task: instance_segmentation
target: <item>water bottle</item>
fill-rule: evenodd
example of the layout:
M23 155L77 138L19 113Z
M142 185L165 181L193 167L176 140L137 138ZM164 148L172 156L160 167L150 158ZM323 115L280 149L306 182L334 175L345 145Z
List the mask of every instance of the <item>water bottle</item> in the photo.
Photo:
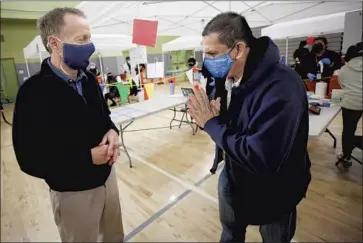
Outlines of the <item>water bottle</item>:
M174 95L175 91L175 83L172 81L170 81L169 88L169 93L170 95Z

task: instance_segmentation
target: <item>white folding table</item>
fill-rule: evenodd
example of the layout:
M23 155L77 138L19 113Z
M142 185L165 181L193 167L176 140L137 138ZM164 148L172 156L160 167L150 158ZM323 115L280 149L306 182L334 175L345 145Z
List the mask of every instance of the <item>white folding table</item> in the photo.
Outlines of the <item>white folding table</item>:
M125 144L123 135L128 126L130 126L135 120L140 119L144 117L152 115L159 112L173 108L174 116L171 121L170 126L170 130L172 127L172 123L175 119L176 115L176 109L175 107L186 104L187 99L181 95L165 95L152 98L152 99L136 103L129 105L116 108L111 110L111 118L114 123L119 125L120 134L121 140L121 146L125 152L129 160L130 167L132 167L132 161ZM193 122L187 119L187 123L191 126L194 135ZM185 121L182 120L180 124Z
M321 110L320 115L310 114L309 115L309 137L318 137L324 132L326 132L333 138L334 142L334 148L336 147L336 143L337 143L336 137L332 134L328 128L330 124L335 118L339 113L341 111L341 107L339 103L333 103L328 107L321 107Z

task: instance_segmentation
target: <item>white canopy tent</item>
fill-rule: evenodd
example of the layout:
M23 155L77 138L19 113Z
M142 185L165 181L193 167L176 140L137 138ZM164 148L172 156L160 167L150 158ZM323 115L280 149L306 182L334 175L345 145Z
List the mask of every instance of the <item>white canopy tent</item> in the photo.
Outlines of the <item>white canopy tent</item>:
M129 35L112 35L100 34L96 34L92 36L92 42L94 43L96 50L95 54L99 55L98 56L101 68L101 72L103 72L102 61L101 57L104 55L117 52L118 56L122 55L122 51L128 50L136 47L136 45L132 43L132 37ZM29 66L27 60L30 59L39 59L41 63L44 58L49 57L49 53L46 50L43 44L40 36L38 34L23 50L28 76L30 76Z
M207 22L219 13L231 10L239 13L245 16L251 28L255 27L264 26L306 18L330 14L355 10L361 8L361 1L191 1L121 1L117 2L83 1L76 7L85 12L91 25L92 33L116 34L132 34L132 23L134 18L151 19L158 21L158 36L166 35L187 36L199 35L201 31L198 24L203 20Z
M344 29L345 12L340 13L322 16L304 19L297 20L284 23L281 23L269 26L265 28L261 29L261 36L268 36L272 39L282 39L299 37L306 36L311 36L328 34L333 33L342 32Z
M186 50L193 50L198 51L202 49L202 37L201 35L197 35L195 36L182 36L169 42L162 45L162 51L165 52L173 51Z
M272 39L276 40L281 39L286 39L286 63L288 60L288 43L289 38L294 38L307 36L326 35L326 34L344 32L345 12L341 12L343 13L339 13L316 17L311 18L303 19L272 25L265 28L261 29L261 36L268 36Z
M40 63L45 57L49 56L49 54L46 50L42 42L40 35L37 35L23 50L23 52L27 70L28 76L30 76L30 74L28 62L29 59L40 59Z

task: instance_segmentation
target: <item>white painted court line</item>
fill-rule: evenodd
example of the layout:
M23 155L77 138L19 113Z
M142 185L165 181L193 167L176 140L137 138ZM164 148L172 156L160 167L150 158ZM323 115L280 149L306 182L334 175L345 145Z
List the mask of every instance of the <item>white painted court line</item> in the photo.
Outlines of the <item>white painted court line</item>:
M189 183L182 180L166 171L148 162L142 158L136 155L132 154L129 155L131 156L140 162L146 165L163 174L173 180L177 182L185 187L190 190L197 193L202 196L217 204L218 204L218 199L208 194L201 190L197 187L192 184ZM299 242L293 239L292 239L291 242Z
M150 167L168 177L176 182L177 182L185 187L190 190L197 193L202 196L217 204L218 204L218 199L206 193L202 190L195 186L182 180L166 171L148 162L142 158L133 154L131 156L140 162Z

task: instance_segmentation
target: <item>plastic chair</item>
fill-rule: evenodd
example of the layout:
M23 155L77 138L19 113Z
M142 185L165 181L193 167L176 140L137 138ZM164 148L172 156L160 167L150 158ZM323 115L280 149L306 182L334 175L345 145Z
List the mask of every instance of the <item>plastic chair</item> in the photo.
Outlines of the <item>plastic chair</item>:
M124 85L121 83L116 83L116 86L118 90L120 96L121 102L121 104L129 103L129 98L128 100L129 92L129 87L125 85Z

